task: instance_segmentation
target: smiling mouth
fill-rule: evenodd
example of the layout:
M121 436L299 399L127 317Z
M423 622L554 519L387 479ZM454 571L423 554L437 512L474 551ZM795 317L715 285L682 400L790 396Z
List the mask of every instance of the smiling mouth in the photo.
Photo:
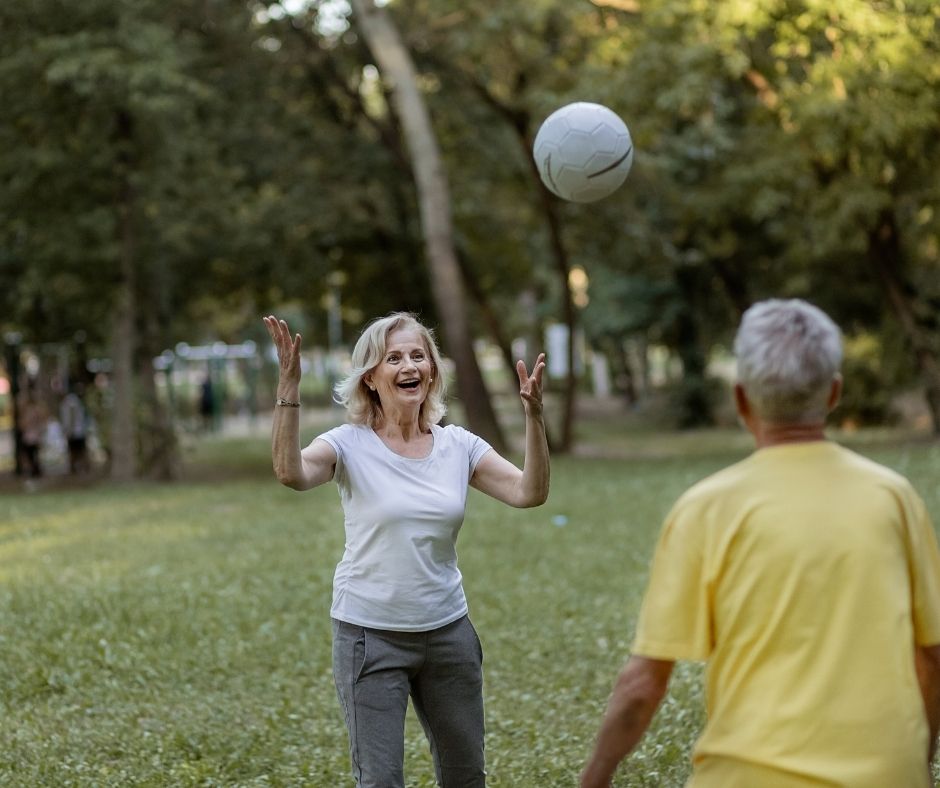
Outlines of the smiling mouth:
M409 390L413 390L418 388L420 384L420 380L413 380L411 381L406 381L398 384L398 387Z

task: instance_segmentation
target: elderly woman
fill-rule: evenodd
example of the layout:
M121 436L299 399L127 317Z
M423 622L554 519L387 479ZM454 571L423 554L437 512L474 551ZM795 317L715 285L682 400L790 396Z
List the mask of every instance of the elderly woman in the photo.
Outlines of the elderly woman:
M541 384L545 354L540 354L530 376L522 360L516 365L526 425L525 461L521 470L493 450L485 441L459 426L438 424L445 411L442 361L432 333L411 314L397 313L370 323L353 348L351 374L336 387L336 399L347 408L348 423L324 433L302 450L299 441L300 334L292 337L286 322L269 315L263 319L278 351L280 370L274 420L272 453L277 479L295 490L306 490L334 480L338 485L345 516L346 550L335 572L332 607L334 676L349 735L353 774L359 787L403 788L404 722L409 695L429 741L439 786L472 788L485 785L481 645L469 618L454 546L464 517L468 485L514 507L533 507L545 502L549 487L549 457L542 415Z

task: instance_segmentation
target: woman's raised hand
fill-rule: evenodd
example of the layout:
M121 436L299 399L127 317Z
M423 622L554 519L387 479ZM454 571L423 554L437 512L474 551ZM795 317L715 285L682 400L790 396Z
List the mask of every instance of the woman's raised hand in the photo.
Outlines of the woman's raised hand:
M530 376L523 360L519 360L516 366L520 387L520 394L527 416L539 417L542 412L542 376L545 365L545 354L540 352Z
M277 352L279 363L279 386L299 386L301 375L301 363L300 359L301 337L299 333L292 338L286 321L277 319L273 314L262 319L273 341Z

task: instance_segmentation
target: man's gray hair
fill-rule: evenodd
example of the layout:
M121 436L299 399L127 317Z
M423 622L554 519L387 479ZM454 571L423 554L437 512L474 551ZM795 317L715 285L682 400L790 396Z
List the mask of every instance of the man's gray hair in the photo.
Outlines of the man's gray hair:
M825 419L833 380L839 372L843 354L840 329L821 309L799 299L771 299L754 304L744 313L734 342L738 379L758 415L766 421L780 423L803 423Z
M346 408L348 422L355 424L364 424L374 428L380 425L384 416L378 394L369 389L364 378L379 365L385 356L388 336L397 329L415 330L422 337L432 366L432 377L427 396L419 411L419 425L422 430L428 429L430 425L437 424L446 413L446 382L441 354L437 346L433 331L422 324L414 313L396 312L385 317L374 320L363 330L352 352L351 359L352 368L348 376L334 386L334 400Z

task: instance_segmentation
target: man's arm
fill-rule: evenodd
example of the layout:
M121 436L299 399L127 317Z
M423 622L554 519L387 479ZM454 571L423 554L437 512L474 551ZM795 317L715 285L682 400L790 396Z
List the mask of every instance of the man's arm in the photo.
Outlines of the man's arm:
M916 667L930 732L928 759L928 763L932 762L936 751L937 739L940 734L940 644L926 647L916 647L915 658Z
M581 788L608 788L619 764L636 746L645 732L666 692L674 662L633 656L628 661L617 679L600 728L594 750L581 776Z

